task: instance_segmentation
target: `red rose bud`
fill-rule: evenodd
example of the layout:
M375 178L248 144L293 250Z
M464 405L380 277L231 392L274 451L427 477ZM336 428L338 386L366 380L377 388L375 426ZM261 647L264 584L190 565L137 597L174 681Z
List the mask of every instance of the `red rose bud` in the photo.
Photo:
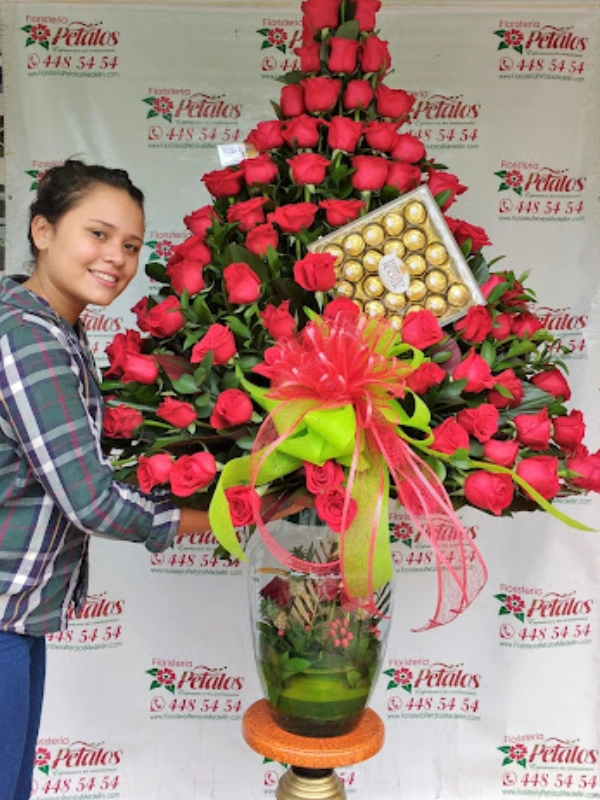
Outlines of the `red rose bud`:
M135 382L148 385L154 383L158 377L159 371L158 366L154 358L150 356L132 353L128 353L125 359L123 373L121 379L123 383Z
M254 254L260 256L264 256L269 246L277 249L279 238L277 232L271 223L265 223L254 228L247 234L245 243L247 248Z
M326 319L336 319L338 315L348 315L354 318L358 316L361 312L357 305L353 301L348 298L342 297L338 297L326 305L322 315Z
M343 103L344 109L348 111L368 108L374 96L374 91L370 84L367 80L356 79L349 82L346 87L343 98Z
M386 185L395 187L402 193L409 191L417 187L421 181L421 171L419 167L407 163L390 161L386 181Z
M296 322L293 316L289 312L290 300L284 300L278 308L269 303L264 310L260 313L261 319L270 336L276 340L281 339L289 338L295 333L296 327Z
M553 438L555 443L565 451L570 453L574 453L582 442L585 435L586 428L582 412L578 410L572 410L569 415L561 417L557 417L553 419Z
M437 385L443 381L446 376L445 372L438 364L431 362L427 362L422 364L412 373L408 377L406 382L409 389L417 394L422 395L426 393L432 386Z
M333 36L329 39L330 53L328 63L328 68L331 73L352 73L356 68L358 52L360 44L357 40L346 39Z
M460 246L469 239L471 240L471 252L478 252L482 247L492 245L484 229L478 226L476 226L462 220L446 217L446 221L458 245Z
M363 123L346 117L338 116L332 118L328 125L328 141L329 147L333 150L342 150L346 152L351 153L355 151L363 132Z
M526 414L516 415L513 420L517 431L517 438L521 444L535 450L547 450L550 444L551 426L547 408L543 408L541 411L535 414Z
M422 350L439 342L444 338L444 333L436 317L429 311L424 309L410 313L404 319L401 335L404 342L418 349Z
M153 307L148 313L145 319L145 330L155 337L160 338L164 338L172 336L183 328L186 320L181 312L180 300L176 297L171 295Z
M342 87L342 83L340 80L331 78L324 76L318 76L304 79L300 82L304 90L304 97L307 110L312 113L326 112L330 111L338 101Z
M451 455L458 449L469 449L469 436L466 430L457 422L455 418L447 418L442 424L431 429L434 439L430 449Z
M280 95L280 107L281 113L284 117L289 118L303 114L306 110L304 98L304 90L302 86L298 84L287 84L282 87Z
M294 266L294 280L305 290L314 292L321 291L326 292L331 290L335 284L336 278L334 266L335 262L335 257L328 253L308 253L304 258L296 262Z
M223 274L228 300L231 304L238 304L242 305L252 303L259 299L261 295L261 282L258 276L249 265L243 262L235 262L228 265L224 270Z
M340 22L339 15L339 10L342 0L305 0L301 3L301 7L303 14L303 24L308 31L314 33L324 28L337 28Z
M319 42L310 40L303 43L301 47L295 48L294 53L300 58L300 70L305 73L318 72L321 66L320 57L321 43Z
M205 287L202 265L197 261L181 260L173 264L166 265L166 274L170 281L174 291L180 296L186 291L192 296L203 290Z
M594 454L579 454L571 458L567 458L566 463L568 470L578 473L578 477L570 478L569 481L572 485L587 490L600 492L600 450Z
M141 455L138 459L138 466L136 472L138 484L143 492L151 492L155 486L168 483L170 478L170 474L171 468L174 462L170 456L164 453L158 453L148 457Z
M458 365L455 369L453 375L454 380L468 379L464 389L465 392L480 393L486 388L491 388L494 384L495 380L491 374L491 370L489 365L482 357L475 353L474 349L471 349L469 353Z
M136 428L144 422L143 416L139 410L126 405L120 405L115 407L109 406L105 409L103 421L103 431L106 436L112 438L122 438L131 439Z
M213 455L207 452L194 453L196 454L182 456L172 465L170 473L171 492L178 497L188 497L197 491L206 487L213 481L217 471L217 467Z
M398 133L396 143L391 152L391 156L396 160L413 164L420 162L424 157L426 153L426 149L422 142L414 135L407 133Z
M529 381L538 388L550 394L556 398L562 397L563 401L568 401L571 397L571 390L565 378L558 368L553 369L536 374Z
M509 468L513 466L516 460L520 448L518 443L513 440L502 440L490 439L484 443L484 455L486 459L492 463Z
M264 204L267 202L267 198L261 197L256 197L230 206L227 210L227 220L231 223L238 223L239 230L243 232L247 232L257 225L265 222Z
M235 196L239 194L244 184L244 172L238 168L228 167L224 169L211 171L203 176L202 181L210 194L216 199L223 197L228 197Z
M286 160L290 166L291 176L294 182L298 185L319 185L324 181L327 169L331 162L327 159L319 154L315 153L300 154Z
M351 182L353 187L359 191L378 191L385 185L390 162L381 157L375 156L366 156L361 155L355 156L351 159L352 166L355 171L351 176Z
M261 121L257 125L246 137L246 141L255 147L259 153L263 153L269 150L280 148L284 143L284 139L282 133L282 121L278 120Z
M465 316L454 324L454 329L466 342L483 342L492 331L493 323L491 314L485 306L476 305L469 307Z
M197 414L195 409L189 402L180 401L170 397L166 397L157 408L156 413L157 417L165 420L175 427L183 429L188 427L191 423L197 420Z
M192 350L190 359L191 363L200 363L209 351L213 351L213 365L221 365L226 363L236 354L236 349L235 340L229 328L226 326L215 323L208 328L207 333L194 346Z
M308 202L300 202L279 206L268 217L269 221L278 225L284 233L296 233L304 229L309 229L313 223L318 208L315 204Z
M178 245L173 248L172 254L168 260L167 265L174 265L183 260L191 261L195 261L202 267L206 266L212 262L212 252L209 246L205 242L203 236L192 235Z
M345 477L343 467L335 461L330 460L319 466L308 462L304 462L304 466L306 475L306 486L311 493L316 495L320 493L334 488L340 486Z
M492 273L488 279L482 284L480 288L485 298L488 299L490 295L493 290L497 286L506 282L504 275L499 273ZM448 220L448 217L445 218Z
M372 120L367 125L365 129L365 138L368 145L371 149L378 150L388 153L394 148L398 138L397 127L397 123L388 121L382 121Z
M560 485L558 477L558 468L559 464L558 459L550 456L534 456L522 460L517 464L516 471L518 475L547 500L554 498L560 489ZM524 488L523 490L527 495L527 491Z
M269 185L274 183L278 175L278 167L267 153L253 158L249 158L242 161L240 166L243 171L247 186L251 187L257 185Z
M468 502L474 506L498 515L510 506L514 497L514 487L512 479L509 475L489 473L485 471L476 471L468 475L464 484L464 493Z
M522 313L512 316L512 334L520 338L529 338L535 333L543 328L541 321L534 315L530 313Z
M415 101L415 96L401 89L392 89L382 84L377 87L375 94L377 113L380 116L398 120L402 120L407 117Z
M360 31L367 32L373 31L376 23L376 15L382 6L380 0L356 0L355 6L354 19L358 22Z
M258 518L260 513L261 499L257 492L249 486L236 486L223 490L228 503L232 524L236 527L254 524Z
M216 429L224 429L244 424L251 419L253 411L252 401L244 392L238 389L225 389L218 397L210 419L210 424Z
M452 205L458 195L460 195L466 191L468 187L460 184L459 180L456 175L445 172L441 172L431 168L429 171L427 184L431 192L434 197L443 193L449 191L450 195L446 201L442 204L441 209L444 211Z
M494 388L487 392L487 400L499 409L507 407L514 408L520 404L524 396L524 390L521 380L517 377L512 369L508 369L494 376L494 384L499 384L511 393L511 397L506 397Z
M347 495L346 491L339 486L319 494L315 498L315 509L320 519L336 533L346 532L351 525L358 511L358 506L357 501L353 498L349 498L347 510L345 518L343 513Z
M111 366L104 372L104 376L115 375L120 375L123 371L126 355L129 353L141 353L142 339L140 333L134 330L127 330L126 332L116 334L110 344L106 347L105 352Z
M359 55L359 59L362 70L366 73L378 73L385 74L389 69L391 65L391 60L387 42L374 35L369 35L363 42Z
M503 341L511 335L512 329L512 323L511 316L508 314L503 312L496 315L493 319L493 324L491 334L493 338L499 341Z
M303 148L316 148L319 141L320 129L323 124L323 120L303 114L284 123L282 128L284 140L290 147Z
M213 223L218 218L216 213L211 205L206 205L183 217L184 224L193 235L204 239L206 233Z
M357 218L365 207L365 201L353 200L326 199L319 202L319 207L325 210L327 224L333 227L344 225Z
M483 403L474 408L463 409L457 413L457 421L472 435L482 443L486 442L498 431L499 413L496 407L491 404Z

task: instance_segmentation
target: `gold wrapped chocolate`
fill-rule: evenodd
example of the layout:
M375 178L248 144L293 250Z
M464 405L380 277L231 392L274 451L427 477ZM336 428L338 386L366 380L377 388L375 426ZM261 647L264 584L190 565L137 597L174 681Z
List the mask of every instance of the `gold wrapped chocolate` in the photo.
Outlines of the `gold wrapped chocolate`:
M485 300L435 200L426 186L422 186L343 226L309 245L309 252L329 252L335 259L336 283L331 294L349 298L363 311L373 317L387 317L398 331L404 315L425 308L434 313L442 326L461 318L471 305L484 304Z
M388 320L394 330L401 331L403 323L403 317L394 315L392 316L388 316Z

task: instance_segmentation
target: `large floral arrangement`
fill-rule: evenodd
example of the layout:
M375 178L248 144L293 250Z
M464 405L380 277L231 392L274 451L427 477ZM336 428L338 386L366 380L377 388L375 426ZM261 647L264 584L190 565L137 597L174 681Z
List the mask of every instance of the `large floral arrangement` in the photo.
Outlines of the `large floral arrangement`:
M255 523L267 538L260 497L280 498L296 491L309 493L321 519L340 532L342 571L351 595L373 591L391 575L387 529L387 497L396 495L432 541L442 573L459 587L463 607L480 588L486 575L447 564L435 541L435 520L441 514L461 530L453 511L467 504L498 516L541 508L576 526L549 502L557 497L600 490L600 453L590 453L583 444L585 425L581 411L567 408L571 393L561 360L564 350L535 315L535 297L525 278L507 270L493 272L481 251L490 244L486 231L448 212L466 188L456 176L429 158L422 142L402 129L410 119L413 95L386 82L391 68L388 46L375 29L379 0L306 0L303 4L303 43L298 50L301 70L284 75L275 118L261 122L245 137L259 155L205 174L202 182L215 200L184 217L190 236L175 248L166 265L150 262L146 271L163 288L135 305L138 329L117 335L107 350L110 365L104 374L106 443L114 452L118 478L137 481L145 491L162 485L178 503L209 508L212 529L230 553L242 554L235 528ZM422 185L429 188L487 301L444 328L432 311L408 302L401 331L366 315L348 298L335 296L335 258L329 253L309 252L309 246L323 236ZM452 617L438 608L434 621Z

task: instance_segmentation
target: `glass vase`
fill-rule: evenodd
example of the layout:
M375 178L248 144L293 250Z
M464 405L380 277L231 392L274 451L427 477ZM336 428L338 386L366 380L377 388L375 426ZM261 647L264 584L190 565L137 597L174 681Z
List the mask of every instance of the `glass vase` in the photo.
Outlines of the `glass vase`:
M276 723L286 731L307 737L333 737L348 733L356 727L367 704L380 671L389 632L393 587L388 583L375 593L376 611L367 605L367 598L350 598L345 594L337 564L324 574L287 568L274 557L256 532L250 554L250 605L255 659L264 695ZM277 542L294 555L306 561L328 564L338 560L339 535L321 522L313 511L305 511L295 517L270 523L267 528Z

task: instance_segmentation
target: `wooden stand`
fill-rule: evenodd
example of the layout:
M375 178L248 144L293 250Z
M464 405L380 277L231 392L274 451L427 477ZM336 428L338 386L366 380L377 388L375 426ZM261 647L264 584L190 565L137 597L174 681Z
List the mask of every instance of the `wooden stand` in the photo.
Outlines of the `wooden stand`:
M365 710L356 729L348 734L330 738L315 738L300 736L284 731L274 722L265 699L256 702L245 712L242 723L243 736L248 745L261 755L278 762L292 765L280 780L276 792L276 800L347 800L343 784L335 772L335 768L355 764L368 759L380 751L384 741L384 726L380 717L370 709Z

